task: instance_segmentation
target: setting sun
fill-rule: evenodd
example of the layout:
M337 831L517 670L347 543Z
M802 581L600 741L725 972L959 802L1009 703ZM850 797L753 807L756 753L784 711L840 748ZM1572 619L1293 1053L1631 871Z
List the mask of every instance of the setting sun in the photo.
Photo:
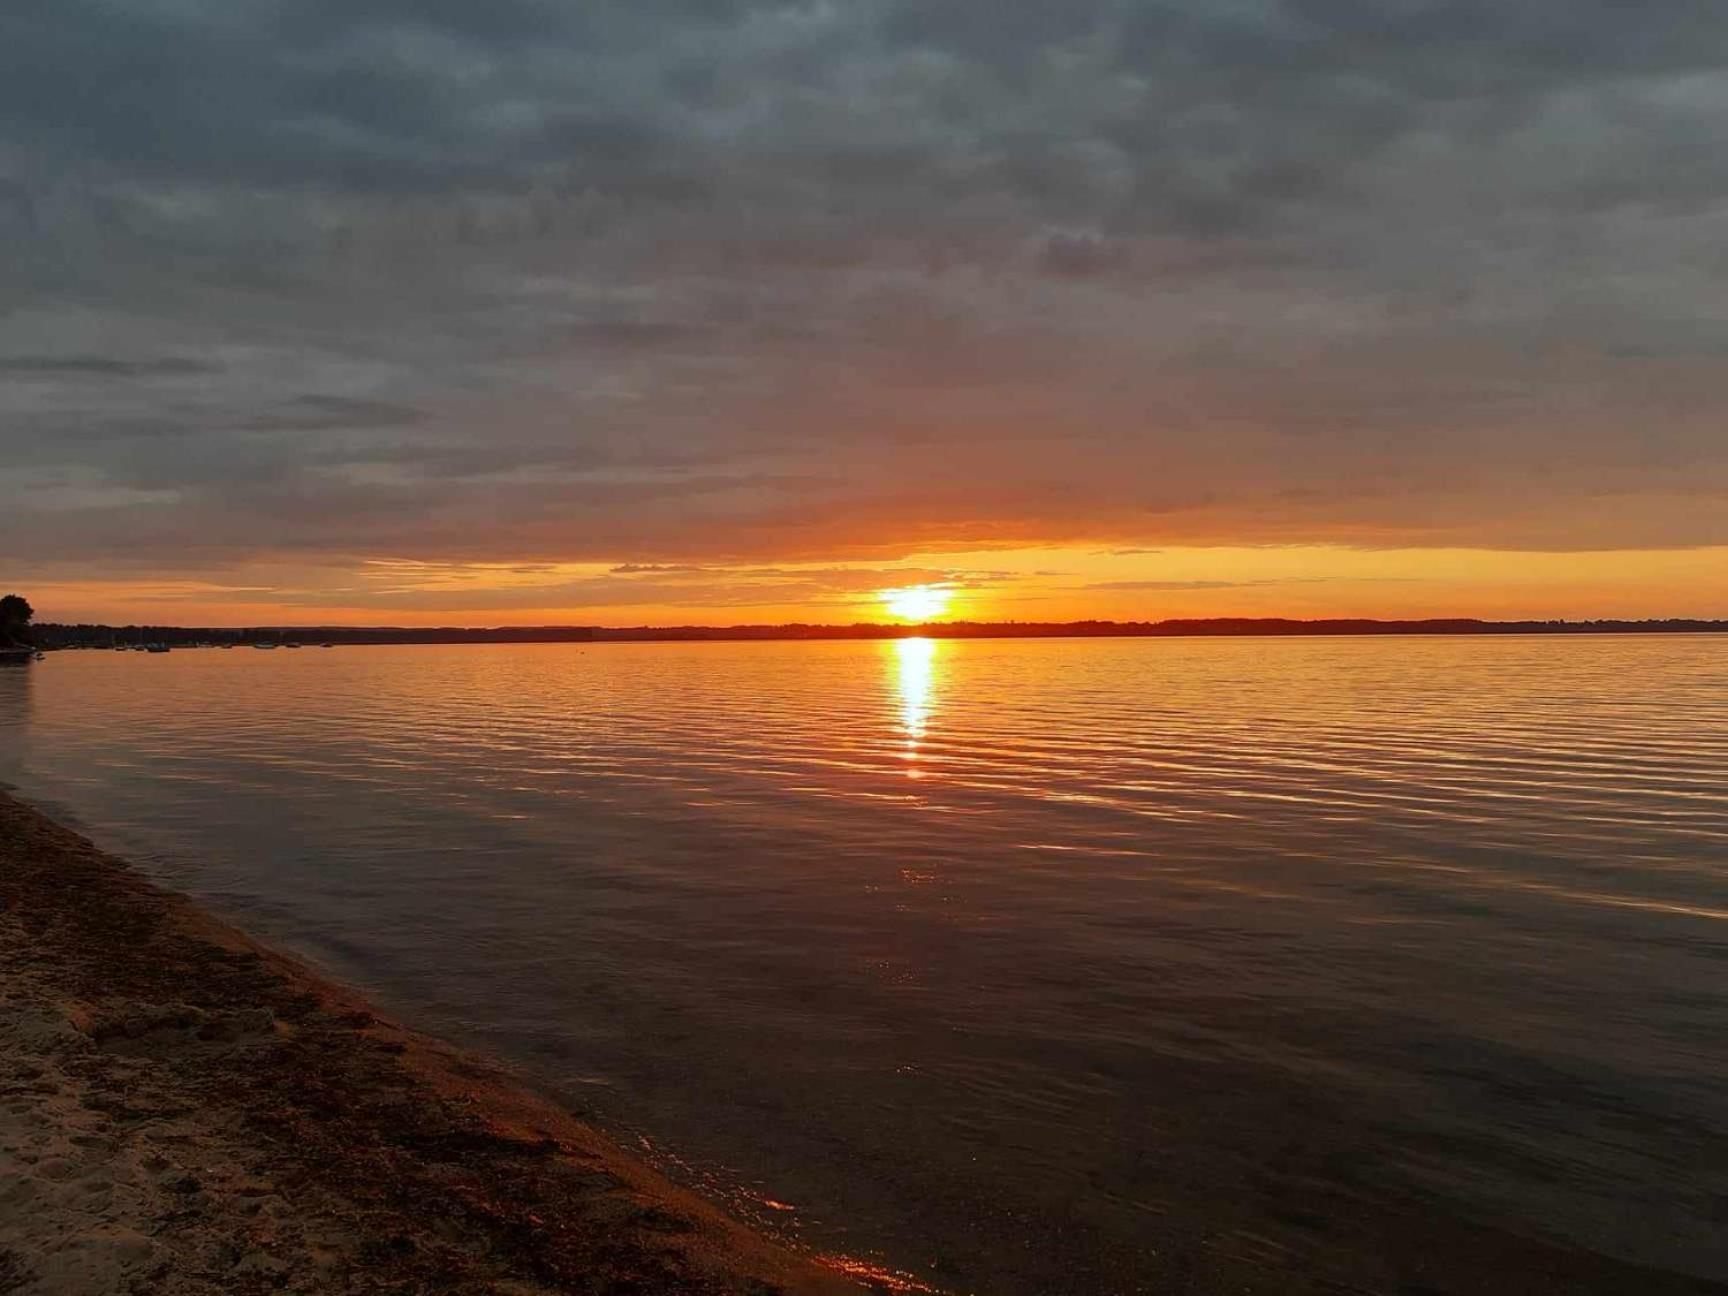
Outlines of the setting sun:
M912 622L924 622L942 616L948 609L953 597L953 590L937 585L920 585L881 591L883 607L893 616Z

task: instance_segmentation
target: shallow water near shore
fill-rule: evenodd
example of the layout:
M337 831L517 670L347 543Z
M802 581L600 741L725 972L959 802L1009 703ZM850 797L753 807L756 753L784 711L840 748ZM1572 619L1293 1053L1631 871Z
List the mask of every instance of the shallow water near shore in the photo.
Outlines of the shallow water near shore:
M1294 1272L1378 1248L1398 1221L1435 1211L1728 1282L1717 1214L1728 1184L1728 636L641 644L73 653L0 674L0 779L173 885L364 986L412 1023L496 1050L744 1212L808 1240L956 1290L1013 1293L1145 1291L1218 1257Z

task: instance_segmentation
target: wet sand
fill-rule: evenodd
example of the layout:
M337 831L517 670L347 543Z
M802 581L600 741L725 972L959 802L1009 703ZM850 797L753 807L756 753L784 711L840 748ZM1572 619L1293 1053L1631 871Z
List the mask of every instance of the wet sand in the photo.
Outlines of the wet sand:
M358 997L229 928L37 813L0 794L0 1292L60 1296L304 1293L841 1293L864 1288L747 1230L661 1178L491 1065L380 1019Z

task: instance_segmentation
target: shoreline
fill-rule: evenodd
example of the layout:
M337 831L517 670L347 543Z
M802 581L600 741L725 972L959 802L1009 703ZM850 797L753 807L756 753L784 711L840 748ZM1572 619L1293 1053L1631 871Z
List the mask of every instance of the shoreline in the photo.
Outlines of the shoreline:
M361 993L254 939L0 789L0 1292L10 1296L259 1296L263 1293L497 1296L830 1296L936 1292L908 1275L779 1241L676 1183L501 1064L382 1018ZM1427 1211L1364 1200L1329 1224L1327 1242L1306 1254L1266 1239L1249 1254L1171 1238L1170 1293L1330 1291L1513 1294L1636 1291L1652 1296L1728 1292L1728 1283L1612 1258L1557 1239L1508 1234L1491 1221L1463 1219L1437 1201ZM1088 1296L1143 1290L1145 1275L1123 1275L1123 1284Z
M39 624L37 645L53 650L133 650L153 643L159 647L308 647L365 646L761 642L887 642L908 638L955 640L1244 638L1248 639L1609 637L1728 634L1728 619L1691 618L1491 621L1478 618L1347 618L1223 617L1147 621L985 622L957 619L944 621L708 626L607 626L417 627L364 626L202 627Z
M670 1181L494 1063L382 1019L358 993L255 941L30 807L0 791L0 1292L40 1296L88 1296L146 1290L168 1296L284 1291L311 1293L660 1293L833 1296L872 1289L844 1273L845 1261L805 1256L753 1231Z

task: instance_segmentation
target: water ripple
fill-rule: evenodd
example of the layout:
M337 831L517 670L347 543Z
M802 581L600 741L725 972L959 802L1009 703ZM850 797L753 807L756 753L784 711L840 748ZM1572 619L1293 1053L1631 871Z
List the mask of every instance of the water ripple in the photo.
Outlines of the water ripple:
M647 1130L702 1184L795 1217L800 1234L883 1272L917 1271L930 1255L992 1292L1103 1291L1102 1272L1148 1274L1208 1210L1238 1220L1256 1255L1299 1254L1307 1243L1269 1202L1291 1194L1318 1203L1444 1199L1625 1256L1726 1278L1711 1210L1728 1192L1728 1161L1704 1154L1728 1133L1720 1041L1728 1024L1728 638L1004 642L379 648L310 653L67 654L0 677L0 774L184 886L358 979L417 1019L509 1054L623 1129Z

